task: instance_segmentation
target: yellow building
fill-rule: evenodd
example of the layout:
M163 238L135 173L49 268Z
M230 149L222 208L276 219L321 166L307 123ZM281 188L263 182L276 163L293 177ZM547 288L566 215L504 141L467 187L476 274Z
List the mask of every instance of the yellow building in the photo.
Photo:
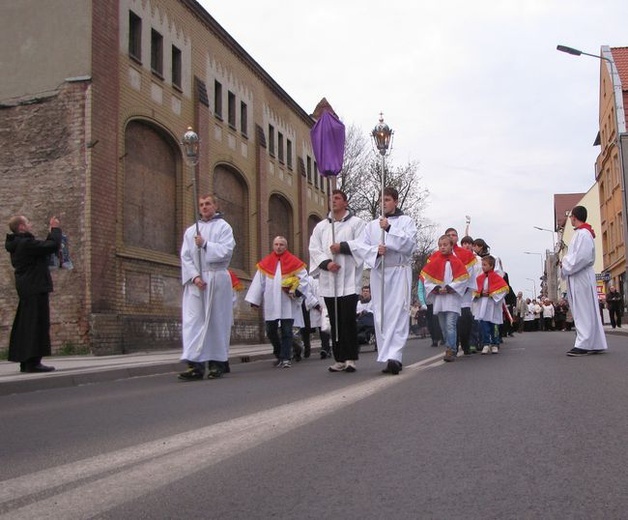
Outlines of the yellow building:
M601 147L596 162L596 180L599 187L602 246L604 271L610 274L609 284L613 284L620 289L625 298L627 292L626 263L626 242L628 238L626 227L625 213L627 206L626 191L626 160L621 154L622 146L626 157L628 142L623 142L626 136L626 123L625 102L626 90L622 85L628 85L628 48L610 48L604 45L601 49L600 70L599 130L595 143Z

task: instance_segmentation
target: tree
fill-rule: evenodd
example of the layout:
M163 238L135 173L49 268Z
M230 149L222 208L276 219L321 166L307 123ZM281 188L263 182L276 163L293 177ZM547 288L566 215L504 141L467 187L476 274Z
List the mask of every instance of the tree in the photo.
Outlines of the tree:
M348 196L352 210L359 216L368 221L377 218L380 213L380 205L382 170L380 156L376 154L366 134L354 125L350 125L346 134L345 152L343 168L337 179L338 185ZM417 227L417 248L415 254L415 270L420 270L429 254L435 249L435 224L422 216L429 197L429 191L422 183L422 178L418 175L419 163L415 161L400 167L393 165L392 155L385 160L386 169L385 184L399 190L399 206L403 212L414 219Z

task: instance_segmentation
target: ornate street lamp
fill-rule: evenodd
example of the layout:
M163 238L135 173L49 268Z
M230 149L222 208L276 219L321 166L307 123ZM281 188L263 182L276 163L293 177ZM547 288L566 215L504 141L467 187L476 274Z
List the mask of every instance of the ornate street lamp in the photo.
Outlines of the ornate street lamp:
M380 113L379 122L371 132L374 146L381 156L381 192L380 196L381 218L385 218L384 201L385 177L385 157L392 149L392 143L393 131L388 125L384 123L383 113ZM384 325L384 299L385 257L382 255L381 262L381 326L382 332ZM382 229L381 244L385 246L385 230Z
M191 178L193 190L193 195L194 199L193 204L195 219L196 235L200 235L199 224L198 203L198 191L196 177L195 167L198 163L199 159L200 140L198 135L193 131L192 127L189 126L182 139L181 145L183 148L185 162L191 168ZM199 246L198 251L198 264L199 274L202 280L202 264L201 249Z

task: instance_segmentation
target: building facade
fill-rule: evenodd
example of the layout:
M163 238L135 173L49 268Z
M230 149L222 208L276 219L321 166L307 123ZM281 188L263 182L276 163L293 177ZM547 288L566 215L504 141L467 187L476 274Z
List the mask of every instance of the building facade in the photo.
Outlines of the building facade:
M604 270L609 276L608 284L617 286L625 297L628 291L626 273L626 247L627 233L625 215L627 201L626 196L626 162L622 154L622 148L627 146L628 142L621 144L626 134L626 118L625 107L628 100L628 92L622 86L628 84L628 48L610 48L604 45L601 49L600 69L599 110L599 131L595 144L600 146L600 152L596 160L595 169L596 179L599 189L602 245Z
M58 215L69 241L74 269L54 271L55 292L51 296L53 351L68 345L84 347L99 355L159 348L174 348L180 345L180 306L181 290L179 250L184 230L195 221L196 208L191 185L194 174L200 194L215 192L226 220L232 225L237 243L231 267L247 286L259 259L270 251L270 239L279 234L287 236L291 250L306 260L310 230L327 213L327 192L317 172L309 134L314 121L195 0L25 0L0 6L0 29L11 44L0 64L3 81L0 87L0 166L4 178L1 216L6 223L12 214L28 214L41 236L50 215ZM9 259L5 254L0 264L0 281L5 289L0 297L0 349L4 349L17 302ZM244 342L263 341L261 317L239 299L237 303L232 340ZM179 141L190 125L200 136L200 161L195 168L185 166Z

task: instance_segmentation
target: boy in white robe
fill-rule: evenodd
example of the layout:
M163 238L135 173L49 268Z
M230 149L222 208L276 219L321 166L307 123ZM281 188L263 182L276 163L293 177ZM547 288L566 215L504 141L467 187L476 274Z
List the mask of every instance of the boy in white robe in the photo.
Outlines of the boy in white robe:
M476 277L476 286L473 292L473 315L479 323L481 339L483 345L482 354L499 354L499 339L496 326L503 323L502 301L510 289L504 279L495 272L495 258L489 254L481 259L482 273Z
M264 317L267 335L273 346L273 351L277 361L276 366L282 368L290 368L292 355L293 327L301 328L304 324L301 304L303 300L303 295L309 292L305 263L287 250L288 243L285 237L278 236L273 239L273 252L262 259L257 265L257 270L246 296L245 300L256 308L264 303Z
M332 191L330 199L331 211L327 218L316 225L310 238L309 246L311 275L319 278L319 295L323 297L331 326L331 337L335 363L328 367L329 372L342 372L351 373L355 372L359 349L357 336L356 307L362 283L363 259L359 253L359 247L365 222L348 210L348 199L344 192L336 189ZM327 353L321 350L321 359L327 357Z
M561 277L567 280L567 298L576 328L576 338L574 347L566 353L569 357L574 357L604 353L608 348L598 307L599 307L596 286L595 273L593 267L595 256L594 231L586 221L587 217L587 209L582 206L575 206L571 212L570 219L575 231L568 248L568 253L561 259Z
M438 316L439 323L446 346L444 361L451 362L455 360L457 355L457 322L461 312L462 298L468 287L469 275L465 265L453 252L453 242L449 236L444 235L439 238L438 245L438 251L431 255L420 274L424 282L427 303L433 303L433 313Z
M378 352L377 361L387 363L382 372L397 375L402 369L402 350L405 345L409 332L409 319L412 296L412 272L411 265L412 255L416 246L416 225L413 219L403 213L398 207L398 193L396 189L389 187L384 189L383 198L384 216L373 220L365 227L362 245L365 265L371 269L371 288L375 329ZM384 307L382 308L382 290Z
M183 351L181 359L188 362L188 370L178 375L180 380L186 381L203 380L206 362L208 366L208 379L220 378L227 368L231 328L233 320L233 296L232 281L228 269L235 245L232 228L220 215L213 194L199 197L200 218L197 235L196 224L189 226L184 235L181 251L181 262L183 291L182 308L182 335Z

